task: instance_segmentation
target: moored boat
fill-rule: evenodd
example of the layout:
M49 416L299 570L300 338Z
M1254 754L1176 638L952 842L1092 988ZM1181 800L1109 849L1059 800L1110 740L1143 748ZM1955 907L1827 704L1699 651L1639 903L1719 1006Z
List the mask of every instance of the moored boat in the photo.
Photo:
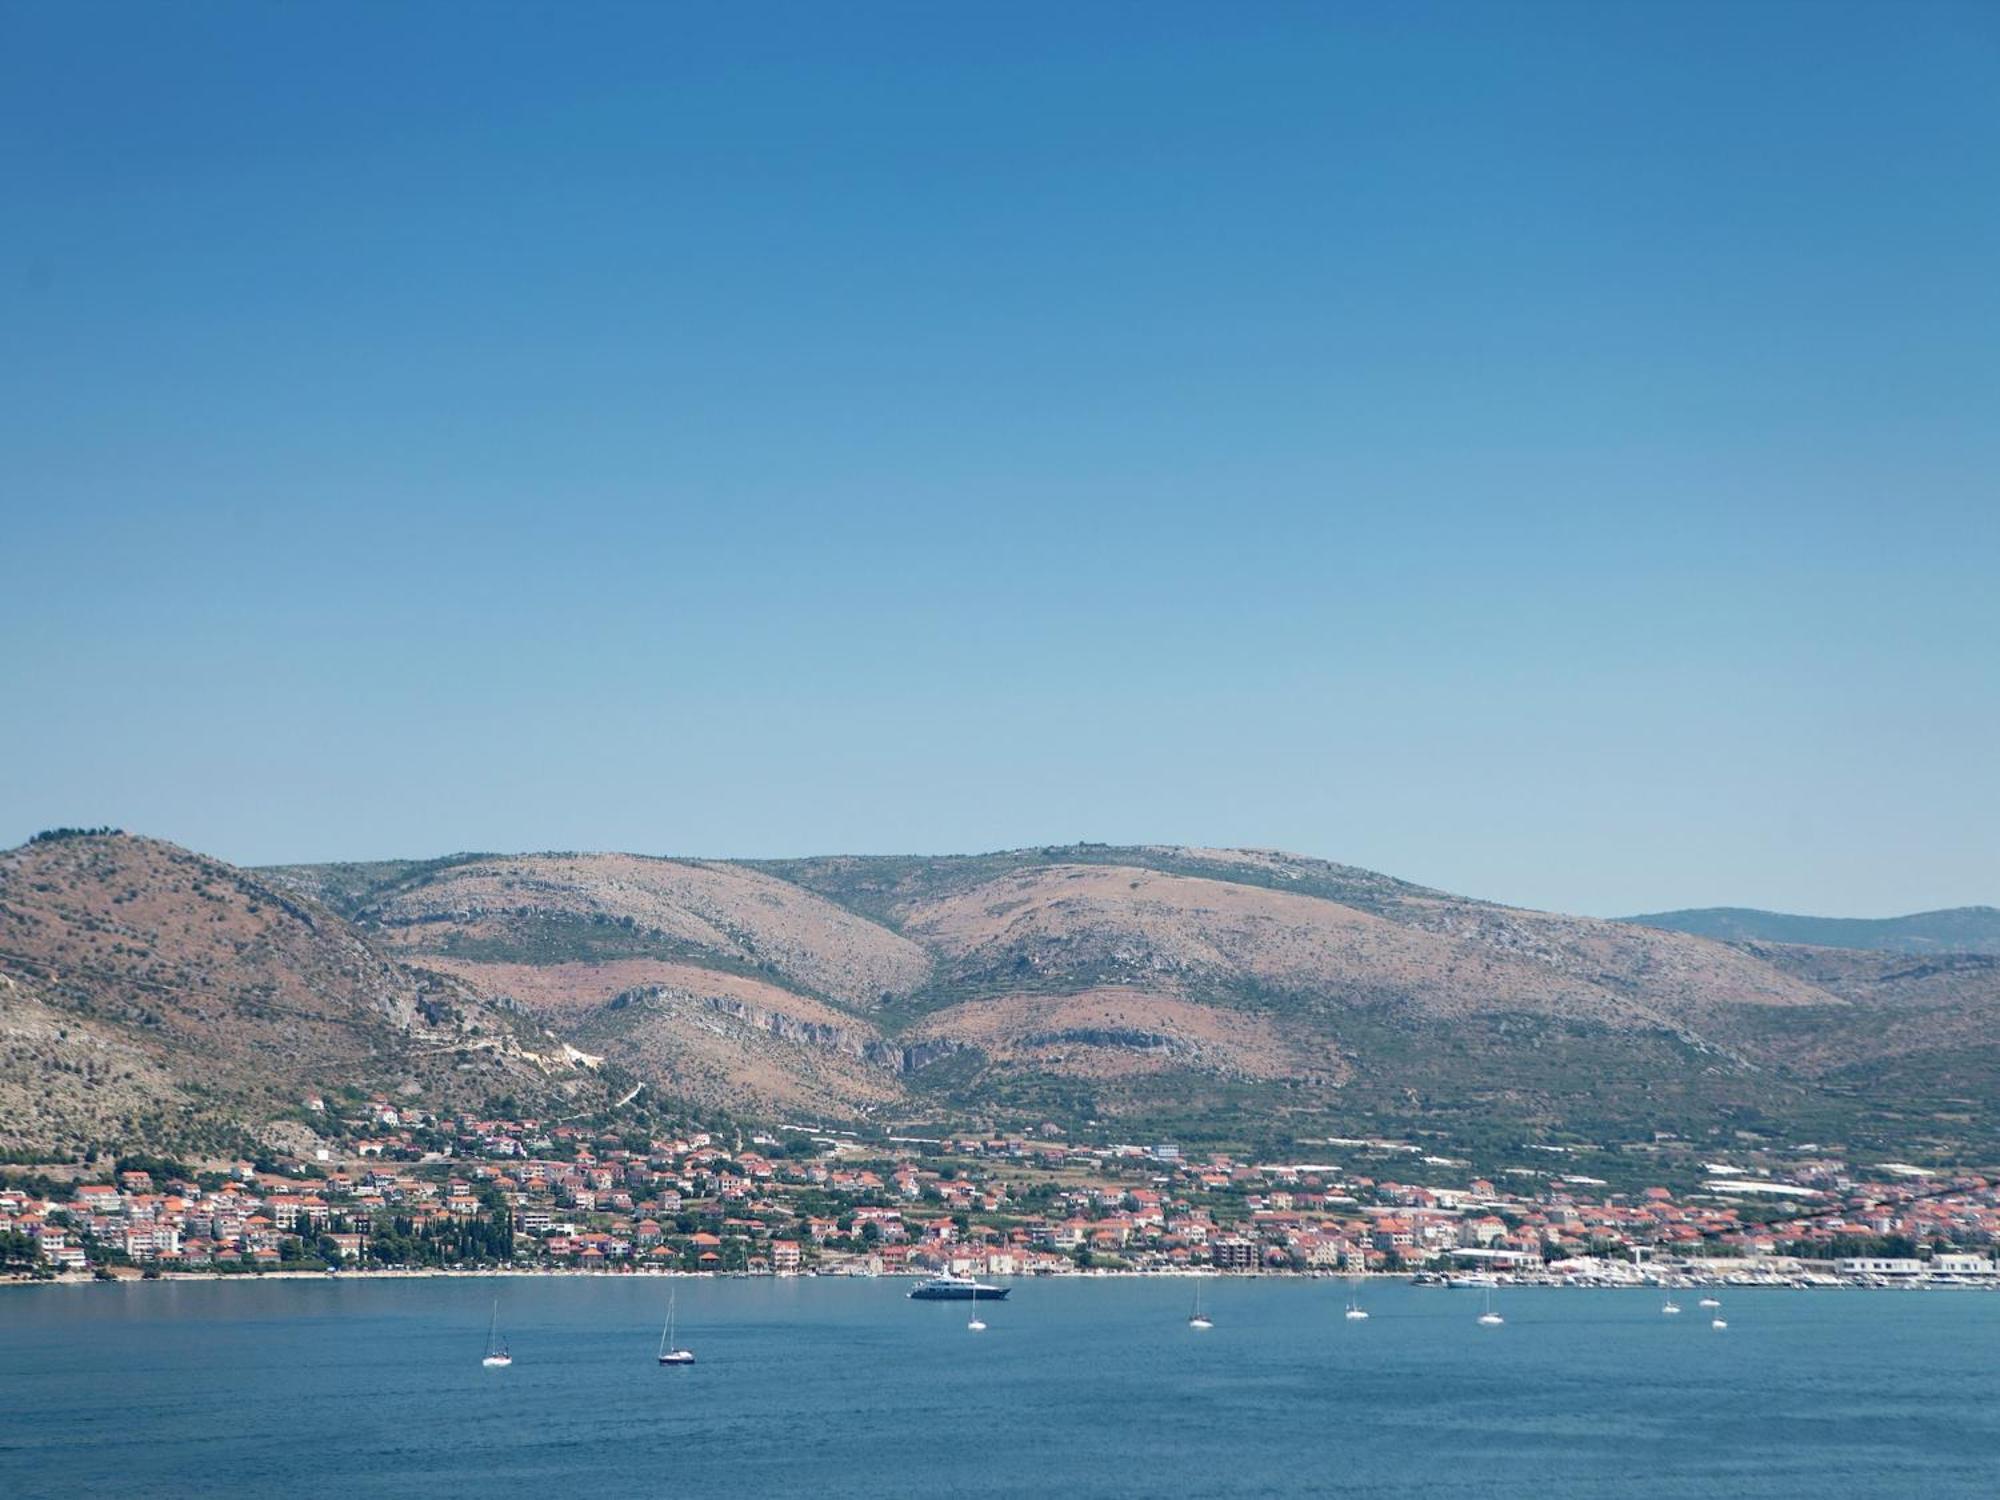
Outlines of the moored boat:
M969 1277L961 1277L947 1272L921 1282L906 1295L912 1300L1004 1300L1012 1289L993 1286Z
M1482 1326L1494 1327L1501 1326L1504 1322L1504 1317L1494 1310L1492 1303L1492 1292L1488 1287L1485 1298L1485 1310L1476 1321Z
M691 1350L678 1346L674 1338L677 1294L670 1294L669 1306L656 1361L661 1365L691 1365L696 1361Z
M481 1361L484 1368L509 1368L513 1361L505 1341L497 1336L497 1297L493 1304L485 1355Z

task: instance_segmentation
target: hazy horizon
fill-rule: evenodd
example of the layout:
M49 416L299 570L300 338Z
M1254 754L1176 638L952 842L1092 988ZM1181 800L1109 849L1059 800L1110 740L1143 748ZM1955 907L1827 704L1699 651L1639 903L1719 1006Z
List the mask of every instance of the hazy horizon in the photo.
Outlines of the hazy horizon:
M0 54L0 156L14 227L0 281L0 624L0 841L59 824L113 823L247 864L564 847L723 855L967 851L1089 840L1282 847L1495 901L1604 916L1724 904L1838 917L2000 903L2000 587L2000 277L2000 26L1990 5L1352 6L563 8L14 7Z

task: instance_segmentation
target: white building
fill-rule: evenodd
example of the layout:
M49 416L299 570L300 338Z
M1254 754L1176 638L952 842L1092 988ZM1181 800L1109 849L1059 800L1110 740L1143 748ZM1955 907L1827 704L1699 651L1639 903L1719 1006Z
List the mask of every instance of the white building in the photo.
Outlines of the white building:
M1836 1263L1837 1274L1843 1277L1884 1277L1900 1279L1915 1279L1926 1273L1927 1263L1915 1258L1858 1257L1842 1259Z
M1939 1253L1931 1261L1931 1273L1935 1275L1952 1275L1962 1277L2000 1278L2000 1264L1981 1255L1962 1253Z
M1868 1257L1842 1259L1836 1263L1837 1274L1845 1278L1866 1278L1873 1277L1908 1281L1945 1276L1965 1279L2000 1280L2000 1264L1979 1254L1953 1252L1937 1254L1931 1259Z

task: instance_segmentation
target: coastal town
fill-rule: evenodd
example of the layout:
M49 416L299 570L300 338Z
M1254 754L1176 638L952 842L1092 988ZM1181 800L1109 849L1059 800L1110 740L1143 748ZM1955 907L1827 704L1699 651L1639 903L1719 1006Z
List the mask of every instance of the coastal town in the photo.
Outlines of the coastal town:
M1696 1190L1649 1186L1623 1192L1563 1164L1443 1185L1452 1164L1399 1141L1328 1142L1327 1160L1249 1161L1162 1144L1087 1145L1016 1135L864 1140L806 1129L729 1134L692 1128L654 1137L531 1120L437 1118L378 1096L339 1104L347 1134L309 1159L235 1161L201 1169L149 1157L0 1175L0 1270L13 1280L474 1269L628 1273L1038 1276L1082 1273L1383 1274L1609 1284L1725 1277L1784 1284L2000 1284L2000 1181L1891 1163L1863 1169L1833 1158L1794 1161L1784 1173L1710 1161Z

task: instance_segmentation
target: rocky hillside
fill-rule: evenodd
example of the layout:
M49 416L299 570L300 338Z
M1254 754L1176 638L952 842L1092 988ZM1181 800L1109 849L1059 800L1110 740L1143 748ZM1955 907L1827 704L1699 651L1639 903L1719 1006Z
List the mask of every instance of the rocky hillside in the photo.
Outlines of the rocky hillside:
M440 1105L505 1092L558 1095L600 1086L578 1076L554 1037L520 1025L451 977L406 967L308 895L167 843L115 834L47 837L0 855L0 1101L0 1148L15 1150L158 1142L223 1144L232 1134L255 1133L295 1111L304 1093L354 1084Z
M1496 906L1340 865L1264 851L1082 845L945 858L846 858L741 864L608 854L489 856L246 872L145 838L50 838L0 856L0 1144L150 1139L282 1121L304 1091L353 1084L472 1104L499 1096L601 1104L613 1073L665 1097L754 1117L941 1126L1041 1124L1258 1144L1336 1134L1434 1132L1441 1143L1753 1132L1946 1154L1997 1143L1987 1107L2000 1090L2000 957L1903 954L1749 942Z
M378 943L697 1099L780 1115L941 1123L1123 1122L1130 1130L1277 1137L1376 1129L1438 1129L1452 1138L1549 1133L1643 1138L1653 1129L1835 1132L1850 1124L1894 1139L1950 1141L1981 1130L1949 1097L1872 1111L1861 1069L1889 1065L1904 1082L1996 1007L2000 976L1968 969L1949 982L1867 965L1813 965L1791 953L1636 925L1512 909L1422 888L1368 871L1269 851L1080 845L962 857L842 857L745 865L604 855L487 856L374 866L302 867L271 874L344 910Z
M719 971L764 975L793 989L861 1008L922 983L931 962L921 946L791 883L741 865L645 858L619 854L569 854L484 858L427 865L371 888L349 874L345 884L317 879L311 869L278 872L297 888L337 897L351 916L402 952L448 954L485 961L538 963L597 954L688 961Z
M126 1034L119 1027L95 1022L51 1001L44 986L31 977L0 971L0 1143L7 1150L41 1152L60 1157L94 1146L161 1142L223 1122L203 1118L204 1101L194 1089L184 1089L164 1052Z
M1842 1010L1814 1013L1814 1025L1773 1025L1759 1040L1759 1050L1791 1074L1811 1079L1817 1088L1851 1103L1864 1117L1883 1120L1887 1132L1922 1117L1977 1126L1988 1120L2000 1093L2000 955L1973 953L1910 954L1768 944L1745 944L1745 951L1846 1001Z

